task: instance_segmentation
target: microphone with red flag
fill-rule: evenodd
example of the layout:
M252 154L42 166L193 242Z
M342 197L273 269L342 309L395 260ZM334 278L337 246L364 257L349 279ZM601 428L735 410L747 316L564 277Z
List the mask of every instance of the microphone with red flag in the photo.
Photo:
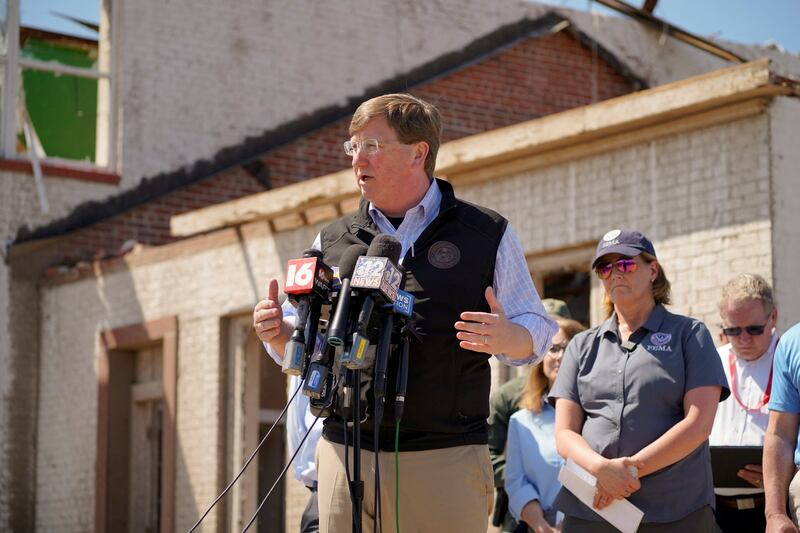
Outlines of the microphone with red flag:
M333 276L331 268L322 262L322 252L314 249L304 251L303 258L290 260L287 265L287 272L284 291L292 302L297 304L297 321L291 337L285 348L282 369L284 373L292 375L301 375L304 370L307 358L303 355L309 355L313 350L322 304L328 302Z

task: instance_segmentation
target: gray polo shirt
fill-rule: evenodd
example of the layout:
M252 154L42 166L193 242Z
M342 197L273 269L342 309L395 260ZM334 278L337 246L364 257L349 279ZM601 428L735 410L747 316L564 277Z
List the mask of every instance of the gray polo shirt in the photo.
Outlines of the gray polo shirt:
M684 417L683 399L686 392L696 387L720 385L722 389L721 400L729 395L726 377L709 332L701 321L668 312L663 306L657 304L643 326L631 335L629 342L636 345L626 350L620 344L616 314L599 326L578 334L568 345L549 399L553 404L557 398L569 399L581 405L586 414L582 435L593 450L608 458L632 456L657 439ZM677 520L706 505L715 505L708 443L706 442L679 462L641 478L641 489L630 496L629 501L644 511L644 522L669 522ZM569 515L588 520L602 520L597 514L563 488L556 501L556 508Z

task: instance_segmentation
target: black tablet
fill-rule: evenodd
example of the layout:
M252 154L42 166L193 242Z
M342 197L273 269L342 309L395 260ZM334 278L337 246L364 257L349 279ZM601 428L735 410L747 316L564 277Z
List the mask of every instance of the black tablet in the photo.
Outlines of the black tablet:
M742 487L751 488L756 488L748 482L737 475L737 472L747 464L761 464L763 449L761 446L710 446L714 488L738 488Z

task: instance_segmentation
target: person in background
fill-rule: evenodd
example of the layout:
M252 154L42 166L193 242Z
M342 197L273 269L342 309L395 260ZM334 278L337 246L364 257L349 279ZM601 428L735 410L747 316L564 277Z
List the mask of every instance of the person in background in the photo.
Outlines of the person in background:
M294 477L310 490L309 499L301 517L300 528L300 533L317 533L319 529L319 514L317 492L316 448L322 432L322 420L314 421L316 417L310 411L310 398L301 391L287 411L286 434L288 451L291 455L299 447L301 448L293 463ZM288 398L296 391L298 387L302 386L302 379L298 376L290 376L288 387ZM307 432L308 436L301 446L301 441Z
M723 286L719 308L722 321L722 333L730 342L720 347L718 351L723 366L726 370L731 396L719 404L709 441L712 446L762 446L769 419L768 405L773 373L773 353L779 337L775 329L778 314L771 286L763 277L753 274L739 274ZM765 531L765 525L762 464L749 464L737 474L751 484L750 488L736 488L716 487L716 521L724 533Z
M572 338L586 328L576 321L558 318L559 331L553 338L551 347L541 363L531 369L519 404L520 409L512 415L509 424L506 454L505 489L508 495L510 513L520 523L515 533L526 533L530 530L539 533L549 533L557 531L556 509L552 506L561 485L558 479L558 473L563 461L556 451L555 442L555 410L546 400L547 394L552 387L556 377L564 351Z
M640 232L618 229L607 232L598 244L592 266L603 285L605 296L603 304L607 320L597 327L577 335L568 345L549 398L556 407L556 441L559 454L588 471L598 482L591 507L562 487L555 507L565 514L562 529L571 533L618 531L594 511L607 508L614 500L626 498L645 513L638 532L716 532L713 483L708 442L718 402L728 396L727 381L710 333L701 321L668 312L664 306L670 303L670 285L650 240Z
M487 421L489 429L489 452L493 468L496 491L495 503L492 521L493 526L502 526L503 533L511 533L516 529L517 523L513 516L508 512L508 497L504 489L505 463L506 465L505 452L509 421L512 415L519 409L519 405L527 379L527 374L520 374L500 386L490 395L490 414ZM553 318L572 319L567 303L562 300L551 298L546 298L541 301L548 314Z
M798 430L800 426L800 322L786 332L779 341L774 355L773 385L769 402L770 417L764 443L763 464L765 496L765 513L768 533L797 533L800 510L800 446L798 442ZM787 513L787 496L791 517Z

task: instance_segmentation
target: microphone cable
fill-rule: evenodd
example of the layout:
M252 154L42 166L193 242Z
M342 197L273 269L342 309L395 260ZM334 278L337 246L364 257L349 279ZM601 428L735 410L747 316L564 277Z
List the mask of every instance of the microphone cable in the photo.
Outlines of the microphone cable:
M344 448L344 464L346 480L351 503L353 507L352 516L352 525L353 531L360 531L360 523L357 529L354 503L356 496L353 490L353 483L350 471L349 456L348 429L347 411L346 408L342 410ZM347 378L350 377L350 370L345 370L345 375L342 381L342 386L347 387ZM360 422L360 416L352 418ZM355 447L354 449L354 461L355 459ZM358 519L360 522L361 518L359 515ZM355 433L355 428L352 429Z
M361 520L361 517L355 517L355 506L353 503L356 496L353 491L353 484L350 472L349 457L349 452L347 434L348 429L347 426L347 420L345 416L344 421L344 429L343 433L344 441L344 463L347 485L351 503L353 510L351 511L353 524L352 522L353 531L356 531L356 520Z
M396 533L400 533L399 508L399 480L400 476L399 463L399 442L400 422L397 420L395 428L395 505L395 515Z
M297 449L294 452L285 466L280 473L270 489L262 500L247 524L245 526L241 533L246 533L247 531L256 519L260 511L278 484L283 478L288 469L302 448L310 433L321 416L317 415L298 445Z
M212 503L199 519L187 533L192 533L200 524L215 506L227 493L239 479L243 474L246 469L255 457L260 449L279 422L282 420L289 407L302 387L302 381L281 412L276 420L251 454L243 466L234 478Z
M380 444L378 439L379 433L380 419L376 416L374 420L374 431L373 440L375 472L374 477L374 490L373 513L374 520L373 523L373 533L377 533L379 528L382 533L381 489L380 480ZM374 398L376 408L378 400Z

